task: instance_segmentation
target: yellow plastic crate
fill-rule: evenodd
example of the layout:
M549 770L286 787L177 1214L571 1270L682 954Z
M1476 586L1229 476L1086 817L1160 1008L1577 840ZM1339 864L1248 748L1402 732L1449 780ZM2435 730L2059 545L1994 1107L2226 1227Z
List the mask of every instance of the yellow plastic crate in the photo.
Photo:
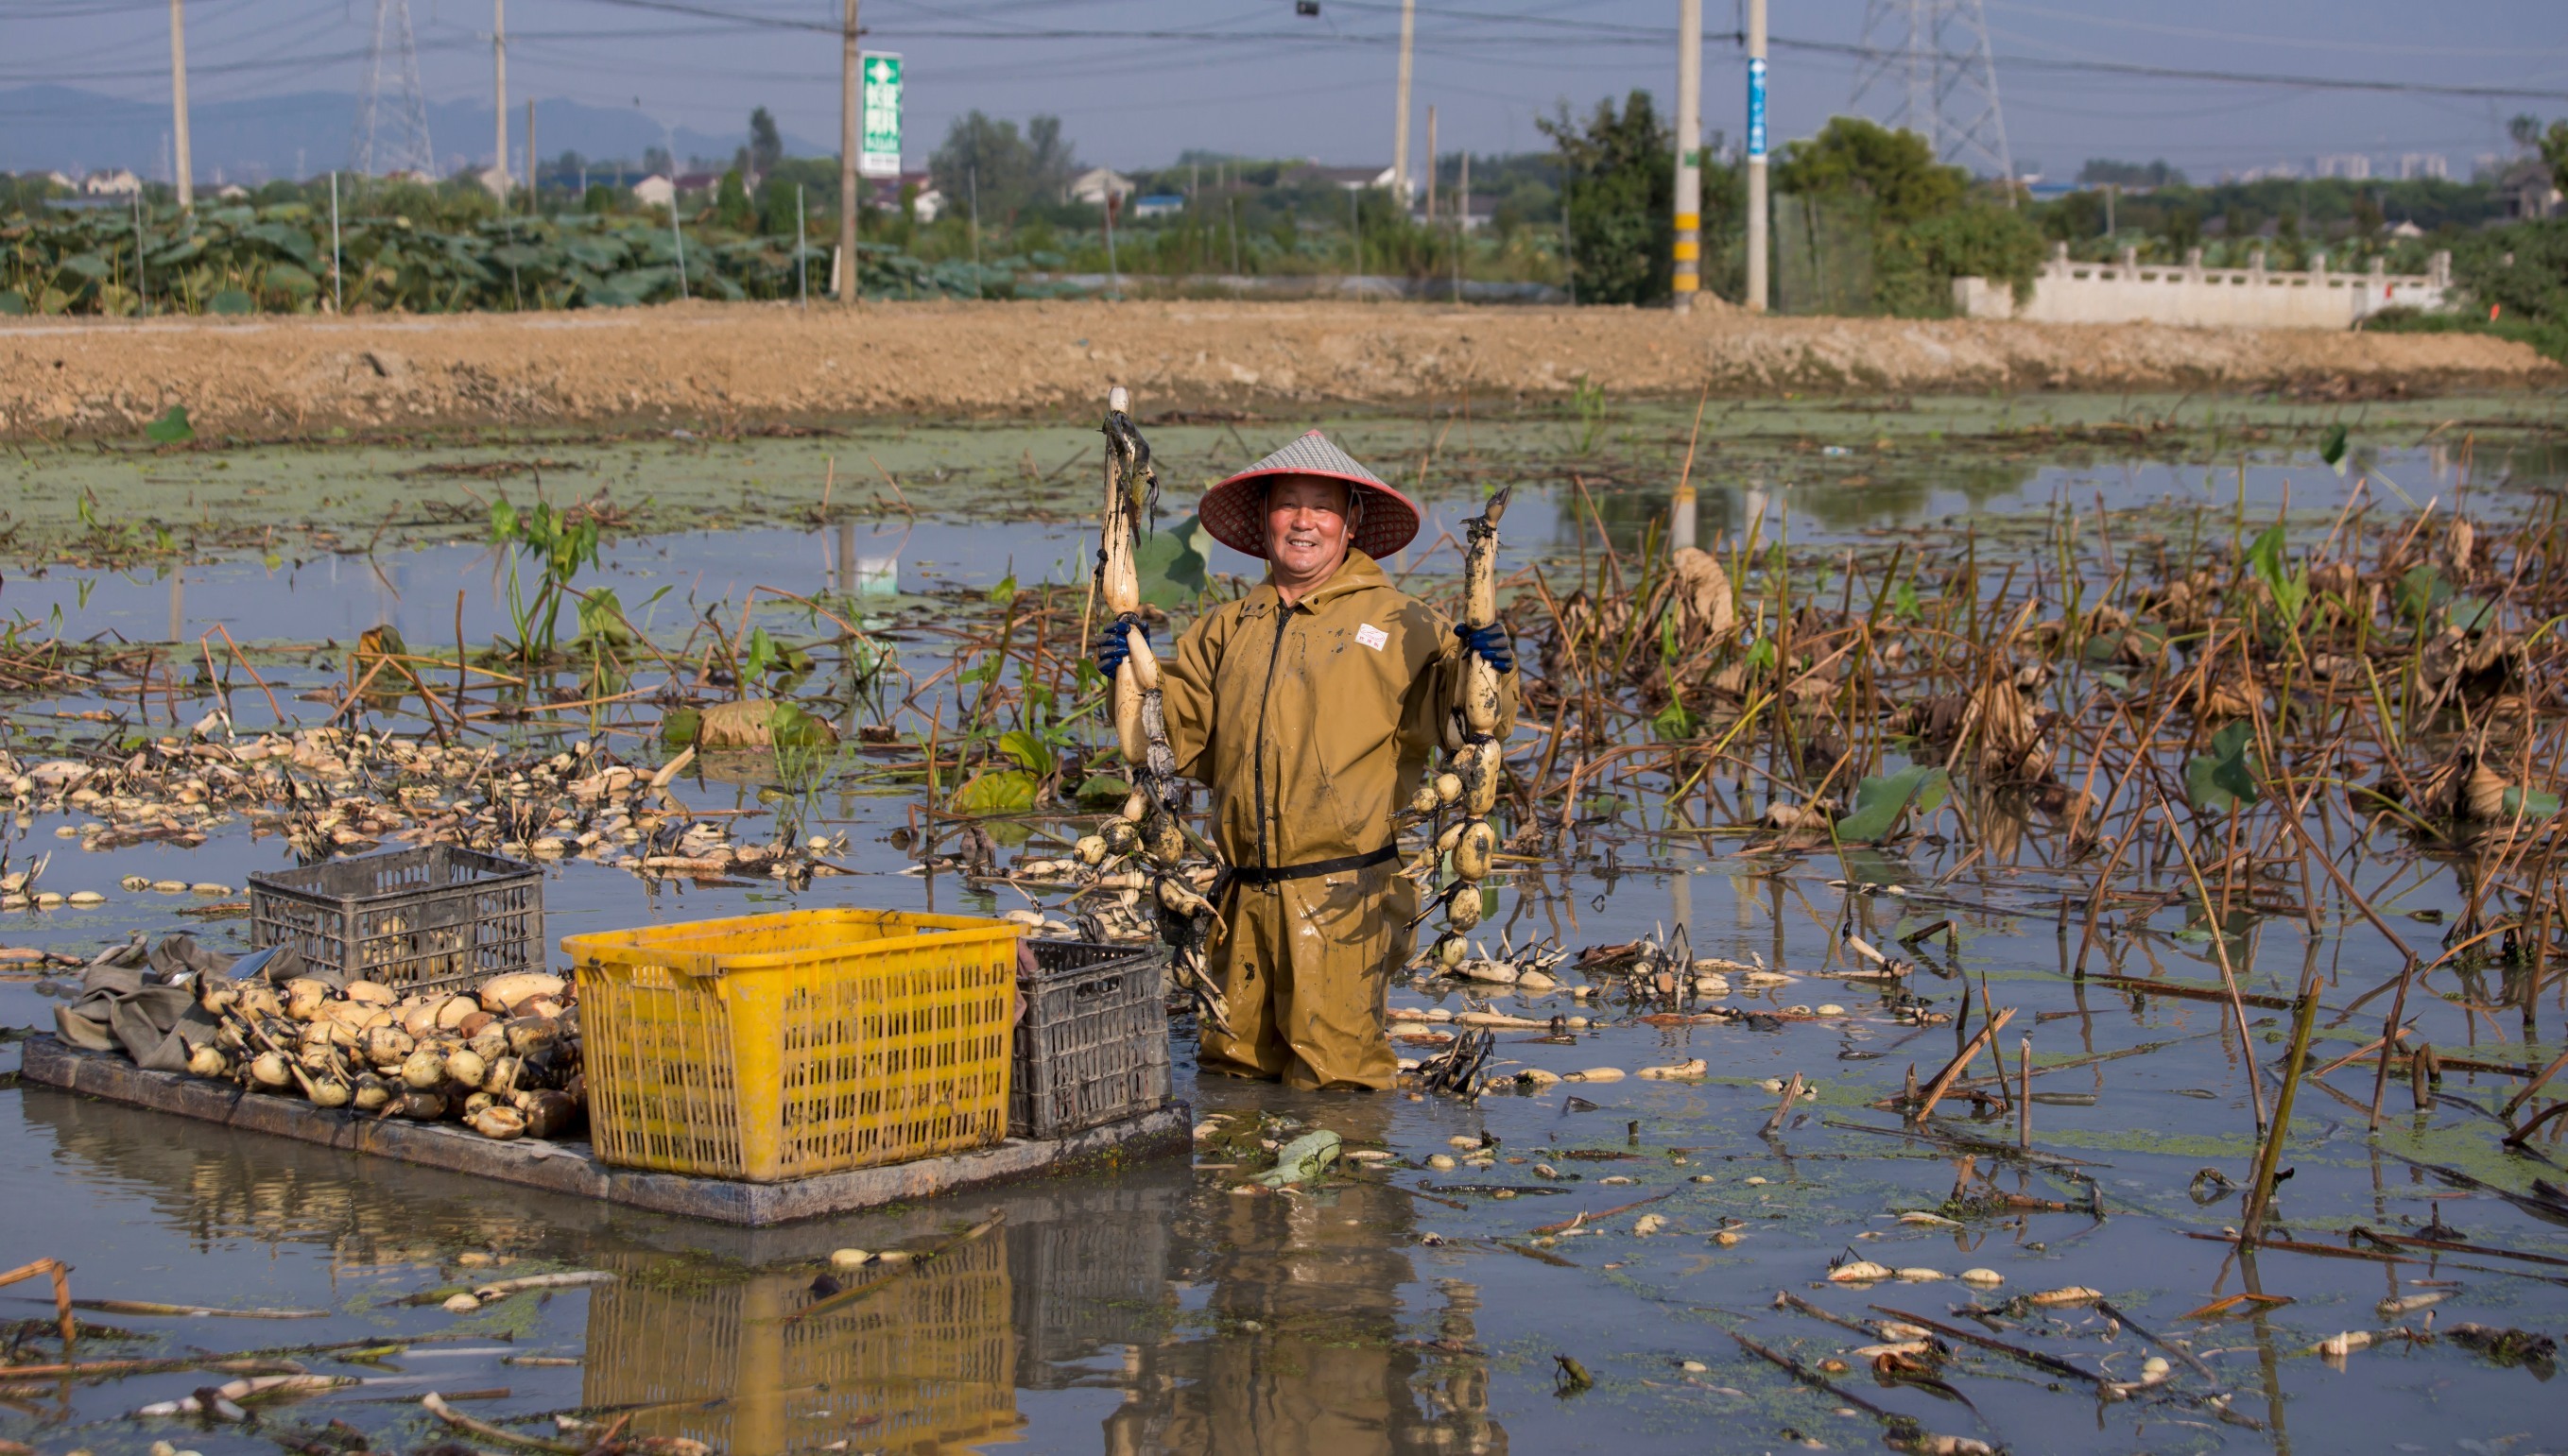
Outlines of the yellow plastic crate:
M611 1165L765 1183L996 1145L1007 1133L1012 1040L1011 1004L1021 926L990 919L860 910L820 910L713 920L563 939L577 979L590 1125L596 1154Z

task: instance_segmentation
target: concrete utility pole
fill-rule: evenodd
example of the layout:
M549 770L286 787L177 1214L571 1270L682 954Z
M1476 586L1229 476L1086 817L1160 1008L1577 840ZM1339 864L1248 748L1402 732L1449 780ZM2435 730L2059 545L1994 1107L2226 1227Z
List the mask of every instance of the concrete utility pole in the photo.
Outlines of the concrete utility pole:
M857 198L862 77L859 32L859 0L843 0L840 197L837 252L837 292L840 303L854 305L858 300L857 231Z
M182 210L192 208L192 187L182 0L170 0L170 32L174 150L173 176L178 204Z
M1438 108L1431 104L1427 109L1427 149L1429 153L1429 164L1425 184L1425 214L1431 222L1437 214L1438 184L1440 165L1438 120Z
M1749 0L1748 121L1747 159L1748 168L1746 306L1751 313L1766 313L1768 293L1768 211L1766 142L1767 17L1766 0Z
M1410 138L1416 0L1403 0L1401 43L1398 65L1397 94L1398 113L1395 130L1395 155L1393 163L1393 185L1404 211L1410 204Z
M528 215L532 216L538 213L537 184L539 169L535 126L535 103L530 96L525 103L525 123L524 144L527 165L525 173L529 187Z
M1700 289L1701 116L1702 0L1680 0L1677 111L1677 151L1675 188L1673 308L1680 317L1690 313L1694 294Z
M509 147L506 108L505 44L504 31L504 0L493 0L494 23L493 36L495 162L494 190L504 211L510 184L508 158Z

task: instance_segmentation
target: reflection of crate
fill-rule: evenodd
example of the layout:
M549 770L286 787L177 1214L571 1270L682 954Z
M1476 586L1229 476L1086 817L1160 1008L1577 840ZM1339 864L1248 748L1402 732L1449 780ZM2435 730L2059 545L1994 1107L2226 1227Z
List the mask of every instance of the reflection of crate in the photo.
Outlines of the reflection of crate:
M823 910L713 920L564 939L579 985L590 1124L596 1153L611 1165L762 1182L874 1166L996 1144L1007 1132L1010 1004L1020 927L998 920L859 910Z
M592 1291L582 1398L590 1406L716 1402L711 1408L650 1409L636 1414L628 1435L692 1437L729 1456L769 1456L825 1449L937 1451L1005 1435L1021 1426L1014 1395L1015 1351L1007 1246L1001 1238L987 1237L963 1245L848 1307L789 1324L783 1317L812 1303L806 1271L659 1288L642 1269Z
M1016 1029L1009 1131L1015 1137L1050 1138L1157 1109L1168 1098L1170 1086L1168 1035L1159 962L1154 954L1112 945L1070 941L1033 941L1038 972L1026 987L1026 1014Z
M1169 1239L1179 1206L1171 1191L1115 1189L1109 1199L1071 1197L1048 1222L1010 1224L1003 1230L1009 1241L1018 1328L1025 1342L1019 1383L1031 1389L1068 1389L1094 1379L1093 1365L1103 1346L1152 1343L1165 1335L1176 1312L1171 1281Z
M433 992L467 989L493 975L544 969L542 871L535 866L459 847L434 845L248 876L253 948L288 945L311 967L377 982L404 991Z

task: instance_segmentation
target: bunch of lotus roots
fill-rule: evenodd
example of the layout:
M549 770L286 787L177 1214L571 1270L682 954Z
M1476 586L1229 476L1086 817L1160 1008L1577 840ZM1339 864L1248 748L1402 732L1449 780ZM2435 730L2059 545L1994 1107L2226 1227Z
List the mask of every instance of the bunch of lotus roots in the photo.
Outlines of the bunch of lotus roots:
M197 1003L218 1024L211 1039L193 1048L188 1071L265 1092L302 1095L318 1106L424 1121L456 1119L490 1139L561 1138L584 1120L578 1017L571 986L542 972L492 976L475 993L404 994L378 982L355 980L339 986L317 976L287 980L202 978Z

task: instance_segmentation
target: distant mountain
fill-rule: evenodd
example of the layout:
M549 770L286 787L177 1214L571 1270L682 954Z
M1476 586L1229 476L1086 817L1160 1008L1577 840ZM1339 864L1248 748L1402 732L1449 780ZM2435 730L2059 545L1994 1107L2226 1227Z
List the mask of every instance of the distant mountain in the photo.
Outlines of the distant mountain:
M166 179L165 141L171 119L166 104L141 103L63 86L40 85L0 89L0 171L31 172L56 169L74 175L121 166L155 179ZM190 110L191 148L198 182L235 181L252 184L275 177L310 176L349 165L359 99L351 93L301 92L253 100L198 104ZM677 158L728 159L747 140L747 116L736 134L710 134L680 127L666 138L658 125L636 111L536 99L536 146L547 161L571 149L593 160L639 161L646 147L673 144ZM442 173L490 162L494 138L490 105L486 100L430 103L429 126ZM834 147L787 135L788 152L804 155L832 154ZM510 104L511 150L523 148L524 99Z

